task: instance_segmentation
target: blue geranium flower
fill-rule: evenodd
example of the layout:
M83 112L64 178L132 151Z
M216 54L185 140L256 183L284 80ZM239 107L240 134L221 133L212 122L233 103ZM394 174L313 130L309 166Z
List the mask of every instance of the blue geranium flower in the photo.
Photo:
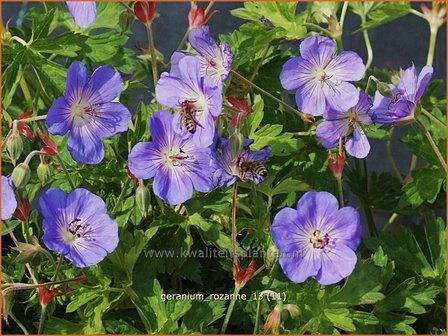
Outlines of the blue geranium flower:
M77 61L72 63L68 70L67 76L65 96L58 98L49 109L46 120L46 127L51 134L63 135L69 132L67 146L74 160L80 163L91 164L99 163L104 157L104 149L101 139L110 137L118 133L126 131L132 116L125 106L115 101L122 92L123 86L120 74L108 66L102 66L96 69L89 79L87 67L82 63Z
M7 220L11 218L15 211L17 207L17 203L14 192L12 184L10 178L2 175L1 187L2 191L1 204L2 202L1 215L2 220Z
M69 11L73 19L78 26L83 29L89 26L95 21L96 17L96 1L68 1L66 3Z
M176 133L173 129L173 115L166 111L159 111L150 117L149 127L153 142L144 142L136 144L129 155L129 168L132 174L140 179L154 178L153 190L155 194L168 204L180 204L191 198L193 189L202 192L209 192L214 186L211 179L212 173L210 163L211 149L206 147L198 147L191 137Z
M279 262L285 275L291 280L298 283L304 282L308 277L314 277L321 285L330 285L338 282L352 273L357 261L355 251L359 244L362 230L359 213L353 207L344 207L340 209L336 198L328 192L321 192L309 191L302 196L298 202L297 209L285 208L277 213L271 227L272 238L280 253Z
M85 189L79 188L74 190L68 195L59 189L48 189L39 199L39 211L44 216L43 226L43 241L50 250L63 255L78 267L85 267L97 264L116 248L118 243L118 226L115 220L111 218L107 215L107 209L104 201L98 196Z

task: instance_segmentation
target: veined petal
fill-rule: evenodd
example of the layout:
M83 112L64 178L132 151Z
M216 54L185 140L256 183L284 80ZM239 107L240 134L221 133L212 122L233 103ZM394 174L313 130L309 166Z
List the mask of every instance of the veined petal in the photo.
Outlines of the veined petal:
M111 102L120 96L123 89L123 84L121 76L119 73L107 65L99 67L94 71L85 88L84 97L85 102L91 105L95 105L100 104Z
M155 194L160 198L166 203L170 205L175 205L180 204L184 202L192 197L193 187L192 183L190 178L186 177L180 169L176 169L176 167L172 167L169 169L163 166L157 173L154 179L153 189Z
M93 129L98 137L103 138L107 138L119 133L125 132L128 128L128 125L131 119L131 114L127 108L120 103L114 102L106 103L101 105L96 108L96 114L91 120Z
M195 131L193 135L193 140L195 144L199 147L208 147L212 145L215 141L216 129L213 118L212 116L204 114L198 121L202 126L197 125Z
M74 213L66 212L65 210L66 206L67 194L61 190L57 189L51 188L39 197L38 203L40 212L48 221L43 223L43 231L56 231L63 228L65 229L70 220L69 217L74 216Z
M198 89L194 89L185 83L179 78L170 76L168 73L162 73L161 77L158 82L156 88L156 98L159 103L165 106L172 108L178 108L183 101L188 100L197 100L201 97Z
M360 80L364 76L365 70L365 66L362 60L358 54L354 52L350 51L343 51L338 55L330 61L325 69L327 76L331 78L332 81L356 81Z
M316 131L316 135L321 143L325 148L330 149L338 145L339 139L347 134L349 130L349 118L345 119L341 119L332 121L324 121L318 125Z
M403 72L401 76L398 84L397 87L398 90L405 93L405 99L415 102L415 100L417 89L417 82L418 80L415 67L413 63L412 65Z
M76 218L81 218L86 221L90 223L90 219L94 217L99 214L106 214L107 210L105 202L98 196L83 188L77 188L72 191L67 197L66 202L66 208L68 212L73 213Z
M421 97L422 97L424 92L429 84L433 74L433 67L431 66L425 66L421 71L418 77L417 86L417 91L415 97L415 102L416 102L420 101Z
M173 77L179 77L180 75L179 64L180 60L186 56L188 55L182 52L177 52L177 51L173 53L170 60L170 64L171 66L169 75Z
M272 238L275 244L280 251L281 252L295 252L300 251L306 247L307 240L309 239L304 231L299 227L301 223L300 223L297 210L290 208L282 208L276 215L271 226L271 232Z
M216 85L213 79L209 76L201 78L200 83L201 90L204 94L207 105L207 110L212 116L216 117L222 114L222 88Z
M324 84L323 88L324 96L330 107L336 110L342 111L346 111L355 105L358 101L359 96L359 92L355 86L347 82L334 82L331 78L331 83Z
M222 54L220 49L216 43L212 38L208 26L203 26L199 28L195 28L191 29L188 36L188 40L191 45L191 47L208 60L213 60L222 64Z
M358 121L365 125L369 125L373 123L372 122L370 115L369 117L369 112L373 105L373 104L370 98L365 92L361 91L359 91L359 98L358 102L353 108L353 109L357 114L357 121Z
M67 1L67 6L72 17L76 24L81 28L86 28L94 22L96 18L96 1Z
M361 221L359 213L352 207L347 206L347 207L342 208L332 214L326 225L326 229L330 237L336 241L336 244L343 244L354 250L357 248L360 243L360 239L362 230Z
M129 169L133 175L140 179L148 179L154 177L159 169L161 169L162 161L162 153L156 148L152 142L142 142L136 144L132 149L129 155L128 159Z
M86 86L88 78L88 71L86 67L83 63L78 61L74 61L68 69L67 74L65 96L70 102L72 104L79 102L83 95L85 85Z
M280 81L284 89L288 90L292 90L296 89L314 79L313 71L313 67L311 63L305 59L301 57L294 57L286 62L283 66L280 75Z
M323 68L322 67L326 66L333 56L336 50L336 45L334 41L326 37L318 36L309 37L302 41L300 45L300 52L301 56L311 62L314 66Z
M353 271L357 261L357 258L355 252L344 244L337 244L336 242L336 246L321 254L321 267L319 272L316 277L316 279L320 284L325 285L329 285L334 284L340 281L351 274Z
M14 192L10 178L6 177L7 176L2 176L1 184L2 194L1 203L2 205L1 210L1 214L2 220L7 220L11 218L15 211L17 207L17 202L15 197Z
M173 117L170 112L161 110L162 111L158 111L152 115L149 121L149 127L152 139L156 148L160 149L167 148L171 148L173 142L175 137L173 127Z
M364 131L359 124L355 123L353 127L354 127L353 134L345 143L345 147L347 151L351 156L361 159L367 157L370 150L370 145L367 137Z
M335 212L339 210L339 204L335 196L334 196L328 192L323 192L309 191L302 196L298 202L297 207L297 211L299 212L299 216L304 219L308 219L308 221L314 228L325 232L326 228L325 226L331 216Z
M281 253L279 259L279 263L285 275L292 281L297 283L301 283L310 277L314 277L317 276L321 267L321 251L317 251L312 248L305 248L299 251L291 252Z
M295 96L297 105L300 110L305 113L317 116L323 115L326 109L326 102L324 92L320 83L316 81L309 81L304 85L298 88Z
M49 132L54 135L63 135L67 133L71 125L72 121L72 117L71 106L67 101L65 97L59 97L54 101L52 105L48 111L47 116L45 121L45 125Z
M86 164L96 164L102 161L104 157L104 147L102 142L100 138L95 134L90 125L82 122L73 123L68 139L67 144L68 149L73 159L79 163Z

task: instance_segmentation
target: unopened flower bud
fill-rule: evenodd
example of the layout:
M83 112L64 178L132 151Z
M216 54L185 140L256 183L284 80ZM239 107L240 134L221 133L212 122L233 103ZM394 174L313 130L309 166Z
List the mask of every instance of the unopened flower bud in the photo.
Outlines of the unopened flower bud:
M327 158L329 167L332 173L335 178L341 178L342 176L343 171L345 162L345 152L343 151L339 153L334 154L330 152L328 154Z
M392 92L390 88L386 83L379 81L376 82L377 89L380 93L382 95L385 97L392 98L394 98L394 94Z
M127 33L130 29L135 20L135 18L133 14L127 10L120 15L119 20L119 24L121 31L122 34Z
M149 190L145 187L143 183L140 183L136 190L135 197L137 206L141 213L144 218L146 218L148 214L152 211L152 207L150 203L150 198L151 198Z
M243 269L240 266L238 260L233 266L233 274L235 282L235 286L240 288L244 287L246 283L250 280L256 269L256 263L254 259L252 259L247 268Z
M287 304L283 306L283 310L287 310L288 311L290 315L293 319L297 317L301 314L301 312L297 305L291 304Z
M3 32L1 36L3 46L4 45L10 45L11 41L12 35L9 31L4 31L6 32Z
M234 159L238 158L241 152L243 145L244 138L242 134L239 132L237 131L231 135L229 139L230 148L231 150L232 156Z
M42 185L43 186L47 184L50 180L52 176L52 171L51 167L45 160L41 160L41 162L37 168L37 175Z
M264 326L264 333L267 334L279 334L279 328L281 320L281 307L280 305L276 305L274 309L270 312L266 319Z
M266 267L269 271L274 266L277 261L279 257L279 251L274 244L268 248L265 263Z
M140 1L135 3L133 9L136 16L140 21L146 25L150 24L153 21L157 5L157 2L149 1Z
M21 155L23 151L23 142L21 137L18 133L14 132L13 132L7 140L5 147L9 158L13 161L14 161L18 160Z
M22 162L14 168L13 173L12 171L11 179L14 186L19 189L23 188L28 182L30 178L30 169L28 165L24 162Z
M188 14L189 28L190 30L196 28L200 28L206 24L217 11L216 10L206 16L204 8L198 6L194 3L193 3Z
M36 237L33 237L32 242L32 244L27 243L17 242L17 246L16 247L12 247L12 249L17 251L20 253L16 256L15 261L23 264L27 263L33 259L39 252L41 248Z

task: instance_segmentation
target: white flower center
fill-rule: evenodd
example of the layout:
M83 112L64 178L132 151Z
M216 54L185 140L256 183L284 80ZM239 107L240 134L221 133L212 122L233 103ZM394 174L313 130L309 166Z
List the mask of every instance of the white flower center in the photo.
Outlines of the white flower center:
M322 249L323 249L329 244L330 240L328 233L323 234L320 230L315 230L310 237L309 241L311 245L312 243L313 248Z

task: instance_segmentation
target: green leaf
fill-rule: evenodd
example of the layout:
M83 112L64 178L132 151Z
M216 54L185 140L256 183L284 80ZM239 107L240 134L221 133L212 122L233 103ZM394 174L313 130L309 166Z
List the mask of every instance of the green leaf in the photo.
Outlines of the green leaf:
M272 190L272 195L284 194L285 193L304 191L310 190L311 188L307 183L300 181L294 179L290 177L288 177L288 178L275 185Z
M39 77L43 87L47 93L51 98L55 99L58 97L63 95L65 88L66 79L67 73L67 69L60 65L47 59L36 52L33 52L34 60L33 65Z
M70 32L66 32L56 37L36 40L31 44L31 48L36 51L40 53L56 54L61 56L70 57L77 57L78 53L77 52L82 49L88 37L86 35L82 35L78 33Z
M19 47L20 49L13 61L2 73L2 105L7 109L11 103L12 99L23 73L24 66L28 57L28 50L24 47Z
M335 327L339 328L348 332L352 332L356 331L356 328L350 316L350 312L349 309L341 308L337 308L333 309L325 309L323 313L333 324Z
M84 326L78 323L75 323L67 320L52 316L46 322L44 326L44 333L47 334L83 334L83 330Z
M94 62L103 63L110 59L118 52L120 47L124 45L128 39L126 36L117 34L115 31L111 31L101 34L92 36L86 40L86 46L83 50L84 54Z
M414 323L418 319L414 317L402 314L390 313L377 313L376 315L380 321L380 322L387 333L392 334L414 334L417 332L409 325Z
M216 333L216 329L206 329L209 325L223 316L226 310L226 302L223 300L211 300L207 298L203 301L194 301L192 307L184 317L182 323L179 333L183 334L195 332L206 333Z
M369 19L366 23L362 25L362 30L369 30L394 20L410 13L412 8L410 2L404 2L395 1L391 2L379 2L372 6L367 15Z
M52 31L55 27L56 23L58 19L58 12L56 8L53 8L47 12L43 15L35 16L33 19L33 40L37 40L46 38Z
M442 185L445 180L445 173L435 166L431 168L424 168L415 170L411 173L413 180L402 188L404 194L403 194L398 205L400 209L409 206L416 208L426 202L431 204L435 202L438 195L439 195Z

